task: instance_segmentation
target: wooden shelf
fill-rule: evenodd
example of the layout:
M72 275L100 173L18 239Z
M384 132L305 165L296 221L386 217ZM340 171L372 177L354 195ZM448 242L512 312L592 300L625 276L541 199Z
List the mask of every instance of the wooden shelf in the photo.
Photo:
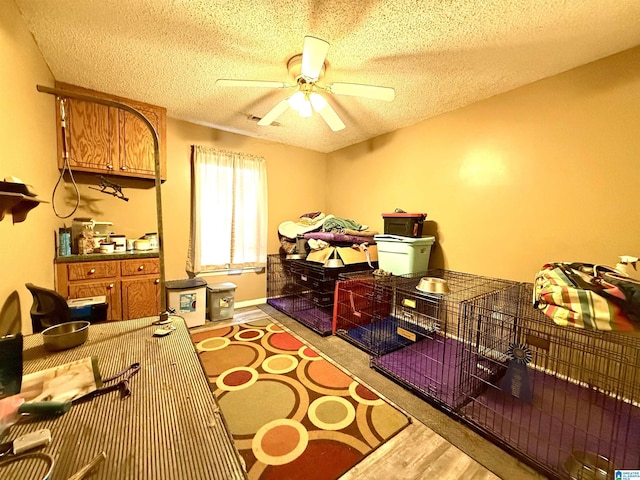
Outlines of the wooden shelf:
M13 218L13 223L19 223L25 220L29 211L45 201L24 194L9 192L0 192L0 221L4 219L6 213L11 213Z

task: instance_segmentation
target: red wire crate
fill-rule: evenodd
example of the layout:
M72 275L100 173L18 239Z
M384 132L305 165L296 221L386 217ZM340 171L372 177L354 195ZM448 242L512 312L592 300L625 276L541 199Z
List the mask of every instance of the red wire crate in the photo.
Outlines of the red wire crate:
M393 296L393 284L395 277L370 275L343 276L336 284L336 288L333 319L333 333L343 338L371 354L379 354L399 347L405 344L405 340L398 335L395 321L391 315Z

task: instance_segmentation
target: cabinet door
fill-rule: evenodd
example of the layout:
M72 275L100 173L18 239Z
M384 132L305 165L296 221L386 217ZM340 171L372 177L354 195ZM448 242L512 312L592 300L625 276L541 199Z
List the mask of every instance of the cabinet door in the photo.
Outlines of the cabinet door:
M155 162L153 137L144 121L137 116L123 109L88 101L82 101L71 97L66 100L67 136L67 148L71 153L70 158L72 167L80 171L103 173L120 176L155 179ZM135 101L61 82L55 82L58 88L98 98L115 101L132 107L144 115L154 127L158 135L161 178L166 180L166 109L156 106ZM62 131L58 127L58 166L62 168ZM61 117L58 100L56 112L59 126Z
M138 117L129 112L122 110L118 114L119 125L119 133L118 137L119 149L119 168L122 173L139 174L153 176L155 175L155 166L154 145L153 138L146 124ZM154 127L157 133L159 131L160 119L157 111L140 105L135 105L138 111L144 115Z
M115 281L109 281L93 283L78 283L69 285L69 298L80 298L98 296L104 295L108 304L107 320L123 320L122 316L120 296L120 282Z
M132 278L122 279L122 302L123 320L157 316L160 312L160 297L159 278L145 277L147 278Z
M113 171L118 154L117 147L112 140L117 129L115 111L109 107L95 103L70 98L65 100L66 123L65 136L66 147L71 168L79 168L83 170L109 173ZM58 166L62 169L64 156L62 138L63 130L58 128L59 144Z

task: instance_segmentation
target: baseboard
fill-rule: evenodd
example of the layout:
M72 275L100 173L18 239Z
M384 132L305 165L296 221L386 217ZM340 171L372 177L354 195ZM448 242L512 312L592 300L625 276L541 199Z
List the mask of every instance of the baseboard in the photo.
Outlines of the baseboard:
M234 304L234 308L238 309L240 308L259 305L267 303L266 302L266 297L255 299L254 299L241 302L235 302Z

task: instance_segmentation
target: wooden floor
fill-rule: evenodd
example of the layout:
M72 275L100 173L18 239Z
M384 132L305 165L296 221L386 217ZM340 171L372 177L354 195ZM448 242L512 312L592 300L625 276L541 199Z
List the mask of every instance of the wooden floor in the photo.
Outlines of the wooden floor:
M376 480L380 479L391 480L428 479L449 480L460 479L471 480L500 479L494 474L417 420L413 419L413 423L402 431L391 440L382 445L362 462L343 475L339 480Z
M496 475L419 421L412 417L412 423L393 438L384 444L339 479L342 480L409 480L420 479L457 480L461 479L472 480L499 479L500 477ZM272 318L257 307L248 307L236 311L233 320L216 323L220 326L247 322L267 317Z

